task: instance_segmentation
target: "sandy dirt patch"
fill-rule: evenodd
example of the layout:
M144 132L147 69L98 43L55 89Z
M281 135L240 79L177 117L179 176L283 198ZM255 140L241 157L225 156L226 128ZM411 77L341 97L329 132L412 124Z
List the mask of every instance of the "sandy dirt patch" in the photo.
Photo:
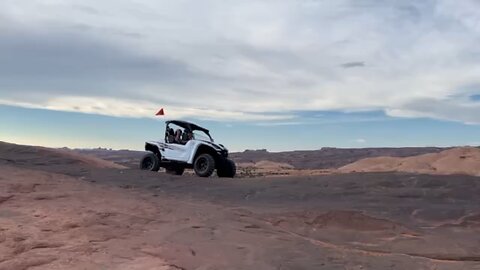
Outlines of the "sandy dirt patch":
M237 164L237 177L243 178L258 177L266 176L270 177L287 176L307 176L322 175L331 173L335 170L327 169L297 169L292 165L287 163L277 162L266 160L262 160L257 162L245 162Z
M89 184L64 175L21 169L9 166L0 166L0 269L5 270L42 269L176 269L160 258L146 255L140 251L142 231L148 229L149 223L156 224L157 216L162 210L128 193L117 193L116 188L100 187L93 187Z
M347 173L356 172L385 172L392 171L416 173L431 174L465 174L469 175L480 176L480 149L472 147L463 147L446 150L439 153L426 154L417 156L401 158L391 157L380 157L363 159L338 169L339 172Z

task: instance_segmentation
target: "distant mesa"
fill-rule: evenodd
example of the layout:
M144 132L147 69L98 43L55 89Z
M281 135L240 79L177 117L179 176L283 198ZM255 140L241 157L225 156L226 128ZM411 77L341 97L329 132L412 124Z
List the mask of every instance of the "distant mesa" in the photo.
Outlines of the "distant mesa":
M333 147L323 147L319 150L325 151L338 149L339 148Z
M269 153L267 149L258 149L254 150L248 149L246 151L245 149L243 153Z

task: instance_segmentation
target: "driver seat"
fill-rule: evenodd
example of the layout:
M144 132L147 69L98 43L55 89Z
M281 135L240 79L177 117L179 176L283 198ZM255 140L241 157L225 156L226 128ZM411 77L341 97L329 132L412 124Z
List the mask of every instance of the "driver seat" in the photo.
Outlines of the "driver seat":
M174 143L175 141L175 137L173 128L168 128L167 133L166 131L166 135L167 143Z

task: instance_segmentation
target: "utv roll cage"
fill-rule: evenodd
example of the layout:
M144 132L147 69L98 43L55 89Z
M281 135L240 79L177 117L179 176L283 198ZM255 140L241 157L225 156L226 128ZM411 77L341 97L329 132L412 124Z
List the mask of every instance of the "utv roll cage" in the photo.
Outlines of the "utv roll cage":
M201 131L205 133L210 139L212 142L214 141L210 134L208 129L199 126L193 123L187 122L188 121L176 120L170 120L165 122L166 124L166 132L165 134L167 139L168 136L173 134L173 130L170 126L170 124L172 124L180 127L186 130L188 130L192 132L198 130L196 131Z

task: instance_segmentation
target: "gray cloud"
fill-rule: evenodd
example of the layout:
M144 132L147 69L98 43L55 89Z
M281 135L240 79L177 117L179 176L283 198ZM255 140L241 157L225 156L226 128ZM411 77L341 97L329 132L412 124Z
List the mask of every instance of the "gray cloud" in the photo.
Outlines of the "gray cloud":
M388 109L387 114L391 116L412 118L421 117L433 118L451 121L460 121L469 124L480 124L480 103L473 101L467 101L451 99L433 99L426 98L414 100L402 105L399 109Z
M74 9L87 13L93 15L101 15L102 13L102 12L95 8L91 6L87 6L80 4L74 4L71 6L73 10Z
M188 64L165 57L143 55L129 50L118 48L109 44L90 39L84 36L61 34L32 35L28 33L17 33L10 34L0 34L0 72L0 97L5 98L24 99L37 96L43 98L73 94L79 96L105 96L131 98L141 98L142 94L136 88L151 84L160 84L172 91L195 84L193 82L203 80L202 75L191 70ZM158 91L158 96L160 101L162 94L168 94L168 91Z
M346 68L365 67L365 63L363 62L346 62L348 63L344 63L340 65L341 67Z

